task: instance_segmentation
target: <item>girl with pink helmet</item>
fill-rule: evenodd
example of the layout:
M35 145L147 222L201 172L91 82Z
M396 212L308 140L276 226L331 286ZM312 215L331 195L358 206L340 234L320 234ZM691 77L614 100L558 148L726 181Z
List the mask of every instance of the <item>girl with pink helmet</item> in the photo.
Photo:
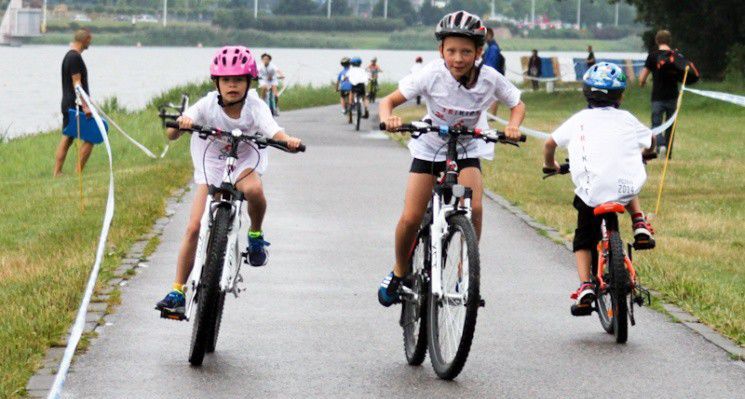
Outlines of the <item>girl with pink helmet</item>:
M241 46L227 46L220 49L210 61L210 74L216 88L183 112L177 120L181 129L187 129L196 124L228 131L236 129L246 132L258 132L269 138L286 141L290 150L296 150L301 143L300 139L287 135L274 119L268 107L250 86L258 77L256 61L248 48ZM194 169L194 180L197 186L186 232L179 251L176 276L171 292L156 305L156 309L184 313L184 285L193 266L200 227L200 220L205 207L209 184L220 185L224 171L226 146L220 142L200 139L197 134L191 136L191 152ZM248 203L248 213L250 217L248 255L252 267L266 265L268 256L266 249L269 243L263 239L262 224L267 204L263 189L261 177L268 167L268 150L260 149L251 142L241 142L238 149L238 157L232 177L238 190L243 192ZM177 140L184 132L170 127L166 133L170 140Z

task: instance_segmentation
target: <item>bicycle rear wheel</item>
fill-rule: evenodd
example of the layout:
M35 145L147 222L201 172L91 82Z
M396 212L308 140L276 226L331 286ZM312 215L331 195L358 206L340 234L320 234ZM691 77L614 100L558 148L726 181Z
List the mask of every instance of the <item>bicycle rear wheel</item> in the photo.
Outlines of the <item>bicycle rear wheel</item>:
M216 212L208 241L207 254L199 284L196 300L197 309L193 323L189 358L189 362L196 366L201 365L206 351L215 342L217 334L215 328L221 293L219 284L226 251L228 235L231 219L230 209L221 206Z
M609 287L613 313L613 324L614 334L617 343L623 343L627 342L628 334L628 305L627 296L629 292L629 279L628 272L625 267L623 248L623 243L617 230L609 232L609 260L608 264L610 268L611 282Z
M402 304L401 325L403 329L404 349L408 364L417 366L422 364L425 358L427 349L427 306L429 294L429 287L426 272L429 268L428 256L429 248L429 237L425 234L420 234L415 245L411 260L410 273L407 279L415 296L402 296Z
M466 216L459 214L449 217L449 232L443 244L443 264L441 272L442 298L431 297L429 303L429 318L428 322L430 359L436 373L440 378L449 380L455 378L461 371L469 354L475 328L480 299L479 285L480 281L480 263L477 237L472 224Z
M610 290L608 288L602 289L602 287L598 287L596 301L596 307L601 325L608 334L614 334L613 309ZM596 249L592 251L593 261L593 276L597 275L597 265L599 256L606 256L603 254L598 254ZM606 264L603 277L603 281L607 284L611 282L610 270L606 260Z
M355 102L356 114L356 123L355 130L358 131L360 130L360 125L362 114L362 107L360 102L359 97L357 97Z

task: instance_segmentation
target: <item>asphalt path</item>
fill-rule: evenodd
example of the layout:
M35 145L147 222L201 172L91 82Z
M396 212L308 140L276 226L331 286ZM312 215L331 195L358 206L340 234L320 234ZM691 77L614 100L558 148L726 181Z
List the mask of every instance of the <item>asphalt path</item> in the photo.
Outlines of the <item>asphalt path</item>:
M646 309L637 312L637 327L630 328L628 344L619 345L602 330L596 317L575 318L569 315L569 293L577 284L572 253L540 235L498 205L486 199L481 247L482 293L487 307L480 309L472 351L463 372L454 382L439 381L426 360L422 367L407 366L402 348L402 336L398 321L400 307L384 308L377 303L376 292L380 280L391 268L393 257L393 233L401 208L410 158L407 151L378 133L369 133L374 121L368 122L361 133L344 123L337 106L282 113L279 124L308 143L307 153L295 155L273 151L264 181L269 206L265 224L266 239L271 242L269 266L243 269L247 291L237 299L228 296L216 353L207 356L202 367L191 367L187 361L192 324L160 319L153 306L169 289L174 276L177 251L187 220L192 194L188 193L164 232L161 244L141 271L123 291L122 302L86 353L75 359L63 396L73 398L113 398L384 397L443 398L447 397L522 398L745 398L745 367L695 333L662 314Z

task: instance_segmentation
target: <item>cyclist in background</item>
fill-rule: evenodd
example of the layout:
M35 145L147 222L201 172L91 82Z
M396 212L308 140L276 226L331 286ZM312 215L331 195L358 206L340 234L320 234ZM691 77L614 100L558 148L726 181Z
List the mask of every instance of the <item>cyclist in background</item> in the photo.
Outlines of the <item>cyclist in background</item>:
M353 94L357 94L362 99L364 106L364 111L363 118L369 118L369 113L368 109L369 103L365 93L365 86L368 80L368 75L361 67L362 60L358 57L351 58L351 67L349 68L348 75L349 80L352 86L351 91L349 94L349 104L352 104L353 100Z
M420 70L407 76L399 82L398 89L380 101L379 109L381 120L391 132L402 125L401 118L392 114L394 108L418 96L424 97L428 113L423 119L431 120L431 124L451 126L459 125L469 128L489 129L486 114L487 108L497 99L511 109L510 119L505 130L508 140L518 140L520 136L519 127L525 117L525 106L521 100L521 93L511 82L492 68L482 68L475 63L482 55L486 30L480 18L465 11L458 11L444 16L437 25L435 31L441 57L429 63ZM436 134L426 134L415 140L410 140L408 145L413 159L410 167L403 211L397 226L395 236L395 263L392 272L386 275L378 289L378 300L384 307L400 302L398 288L407 272L410 251L430 199L434 183L434 177L444 171L446 154L443 150L447 141ZM481 234L483 184L479 158L493 159L494 144L471 138L462 142L458 149L457 163L459 171L459 183L473 190L472 203L472 219L477 235Z
M554 157L556 147L567 147L569 155L571 176L576 188L573 204L578 213L577 224L573 244L580 284L579 288L571 296L578 306L590 306L595 300L595 286L591 275L592 265L591 250L596 247L601 238L600 220L594 216L594 208L606 202L614 201L624 204L632 217L632 228L637 249L645 249L654 247L653 230L642 213L638 195L647 178L643 162L642 150L653 148L654 139L651 131L627 111L618 109L626 86L626 76L618 65L606 62L601 62L588 69L583 78L583 91L589 107L577 113L564 122L546 141L544 149L544 167L558 170L559 166Z
M273 118L268 107L249 86L258 76L256 63L248 48L241 46L225 46L216 53L210 66L210 74L216 88L185 111L177 120L181 128L188 129L195 124L221 129L228 132L234 129L251 132L260 132L266 137L287 142L289 149L296 150L302 141L286 134ZM194 170L194 181L197 186L186 231L179 250L176 277L171 290L156 306L157 310L183 314L185 310L184 286L193 267L201 222L208 194L208 184L219 185L222 180L225 164L226 145L220 142L203 140L195 134L191 136L191 153ZM267 203L261 178L267 167L266 149L258 149L254 143L242 142L238 149L239 156L232 174L237 189L243 192L247 201L250 224L248 231L248 260L253 267L267 264L268 254L265 247L270 244L264 240L262 225ZM166 133L170 140L177 140L184 132L170 127Z
M350 66L350 59L347 57L343 57L340 62L342 69L337 76L337 90L340 94L340 102L342 109L342 114L346 114L348 110L347 103L352 86L350 82L348 77L348 73Z
M260 98L262 99L266 98L266 93L270 88L274 94L275 102L279 107L279 99L277 87L280 79L284 79L283 73L272 62L271 54L265 53L261 57L262 63L259 67L259 80Z
M383 71L377 63L377 58L375 57L371 59L370 64L366 67L366 71L369 76L369 93L372 97L373 94L377 94L378 86L378 80L379 74L383 72Z

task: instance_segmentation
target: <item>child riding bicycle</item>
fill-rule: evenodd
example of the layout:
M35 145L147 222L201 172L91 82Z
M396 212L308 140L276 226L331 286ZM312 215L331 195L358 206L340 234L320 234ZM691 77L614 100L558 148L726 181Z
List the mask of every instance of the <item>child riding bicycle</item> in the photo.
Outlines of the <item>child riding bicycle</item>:
M503 76L491 68L483 68L475 63L482 55L486 29L480 18L465 11L459 11L446 15L438 24L435 31L442 59L435 60L425 66L419 72L409 75L399 82L399 88L380 102L380 118L390 132L402 125L401 118L392 114L392 109L421 95L427 104L427 114L424 119L429 119L435 125L474 127L489 129L485 110L496 100L503 102L511 109L510 119L505 132L508 139L517 140L520 136L518 128L525 116L525 106L520 99L521 92ZM409 142L408 146L413 157L406 190L404 209L396 229L394 269L384 279L378 290L378 301L386 307L399 302L398 288L406 274L410 251L430 198L434 183L434 175L438 175L445 170L445 154L442 149L447 141L431 133ZM473 190L472 203L472 221L478 236L481 231L483 185L479 158L493 159L494 145L481 140L469 139L458 148L459 183Z
M570 171L576 189L573 203L578 212L578 216L573 245L581 287L571 295L577 306L590 306L595 299L595 286L591 275L592 263L592 251L600 240L600 220L594 216L593 209L606 202L618 202L624 205L631 215L636 249L646 249L654 246L653 230L642 212L638 195L647 179L641 150L653 148L652 132L630 113L619 108L626 85L626 77L620 67L612 63L602 62L590 68L583 77L583 91L589 107L577 113L564 122L546 141L544 149L544 168L559 170L560 165L555 161L556 146L568 148Z
M261 57L262 63L259 67L259 80L260 98L264 99L268 90L271 90L274 96L274 100L277 105L279 104L278 84L280 80L285 78L282 72L272 61L272 56L265 52Z
M350 59L347 57L343 57L340 62L342 69L337 76L337 84L336 89L340 94L340 102L342 109L342 114L346 114L348 111L348 102L349 94L352 88L352 86L349 80L348 75L349 70L350 66Z
M181 129L188 129L195 124L230 131L234 129L250 132L258 132L269 138L286 141L290 150L297 150L302 141L286 134L273 118L268 107L249 86L258 76L256 63L248 48L241 46L225 46L216 53L210 66L210 74L216 88L185 111L177 120ZM224 157L228 149L218 141L207 142L194 134L191 138L191 153L194 169L194 180L197 186L185 235L181 244L177 262L177 273L171 292L156 305L156 309L177 313L184 313L184 286L193 266L200 228L201 217L204 212L208 191L208 184L220 185L225 167ZM265 247L270 244L264 240L262 226L266 205L261 178L267 167L266 149L260 149L252 143L242 142L238 149L239 156L232 175L237 189L243 192L247 201L250 224L248 235L248 260L253 267L267 264L268 254ZM178 129L168 128L167 135L170 140L177 140L184 133Z
M347 76L351 85L351 91L349 94L348 104L353 104L354 100L352 95L357 94L362 99L364 106L364 113L363 118L369 118L369 112L368 110L369 104L366 94L366 90L365 86L368 80L368 74L361 68L362 60L358 57L354 57L350 60L351 66L347 72Z

